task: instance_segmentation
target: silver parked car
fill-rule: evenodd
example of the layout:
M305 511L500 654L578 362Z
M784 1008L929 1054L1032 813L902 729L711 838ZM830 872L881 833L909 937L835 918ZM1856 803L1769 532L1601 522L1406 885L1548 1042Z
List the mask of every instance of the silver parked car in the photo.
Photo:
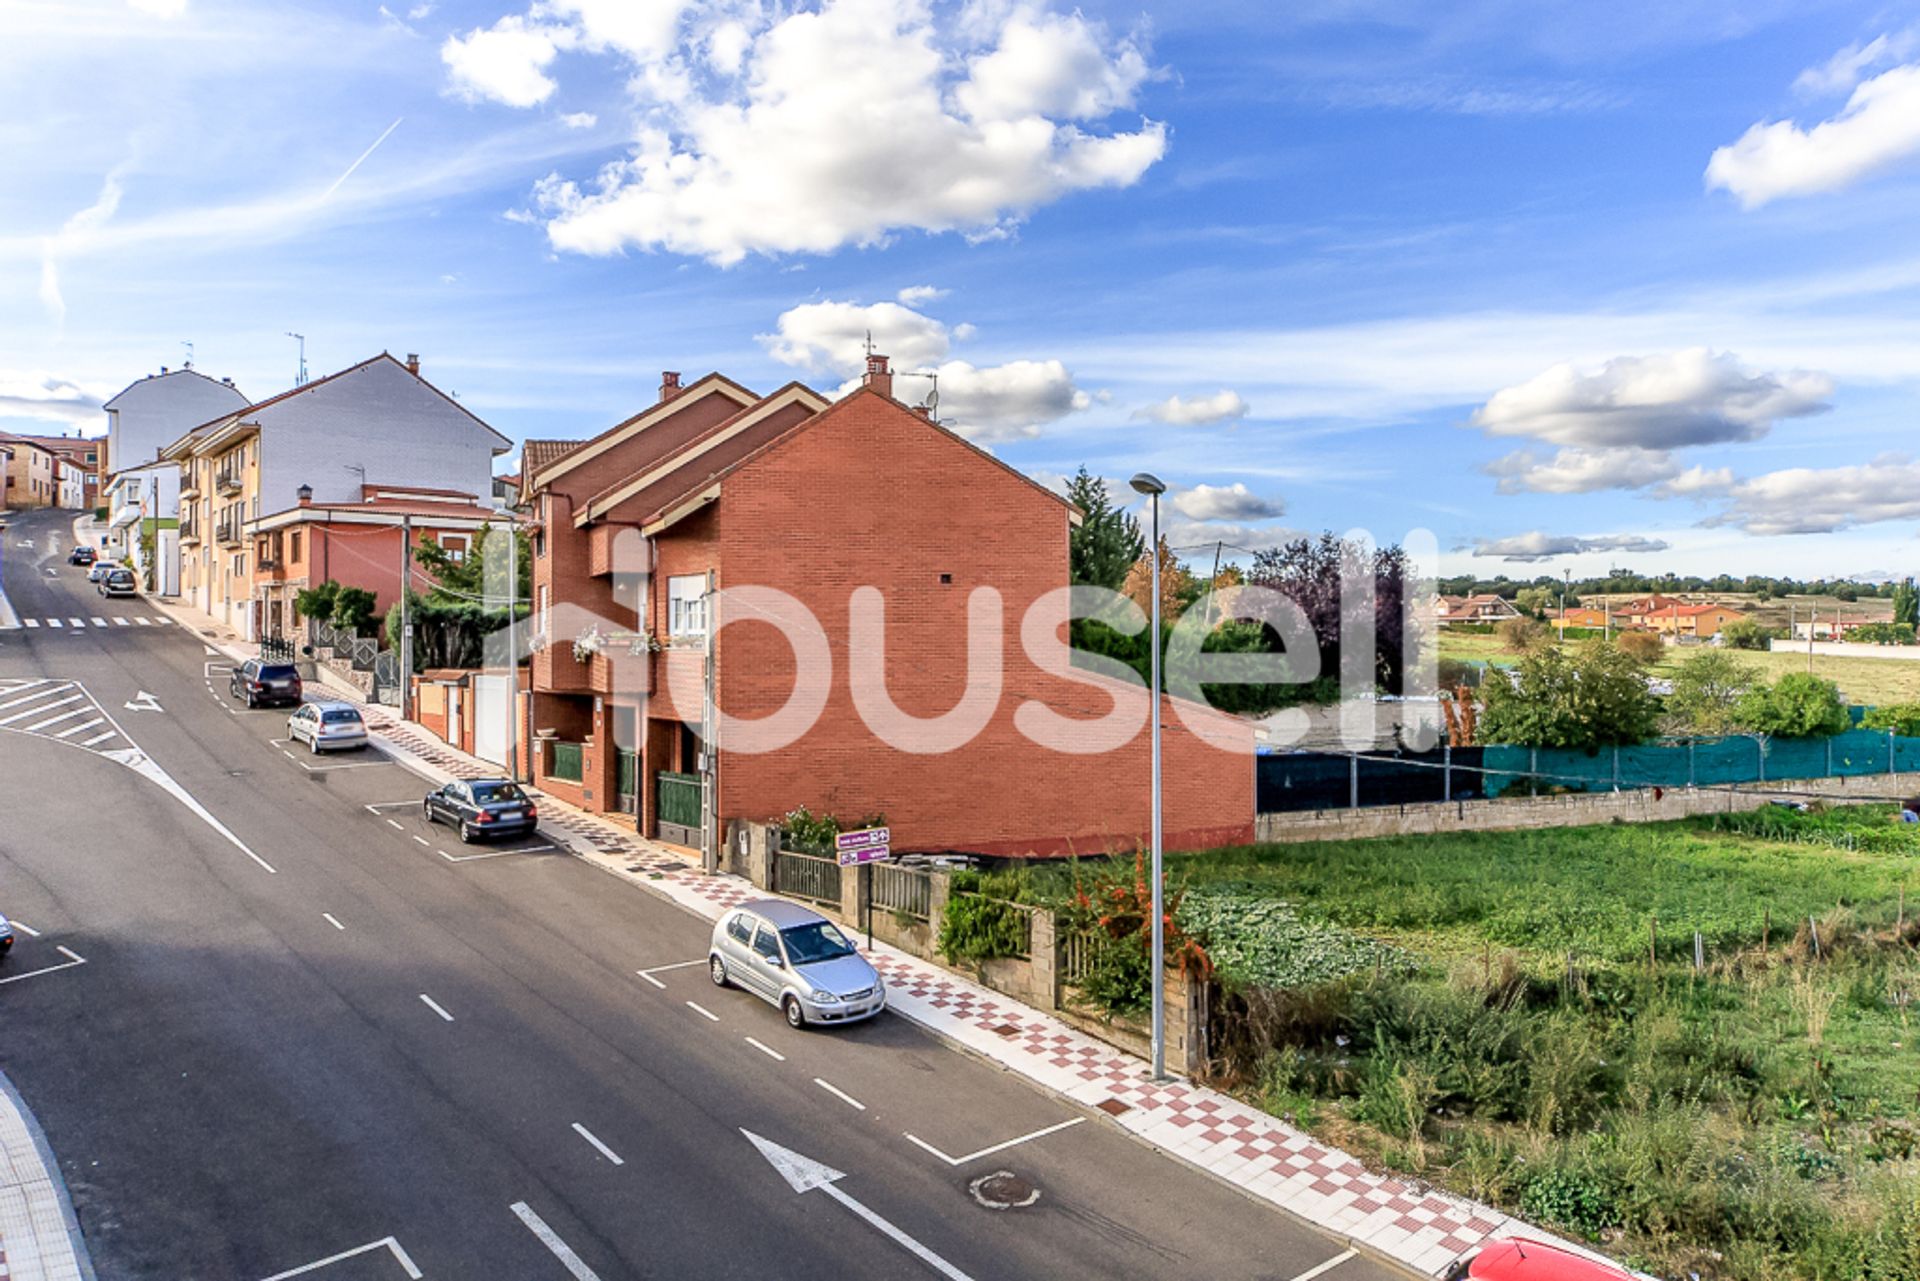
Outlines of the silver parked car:
M0 914L0 959L3 959L13 946L14 936L12 928L4 914Z
M799 1029L810 1023L849 1022L871 1017L886 1007L886 992L880 975L833 922L811 910L788 902L770 899L747 902L725 914L715 926L710 947L709 967L712 980L721 987L735 984L779 1007L791 1026Z
M324 751L365 748L368 744L368 732L359 711L351 704L341 701L322 701L303 704L290 716L288 734L290 742L305 742L315 756Z

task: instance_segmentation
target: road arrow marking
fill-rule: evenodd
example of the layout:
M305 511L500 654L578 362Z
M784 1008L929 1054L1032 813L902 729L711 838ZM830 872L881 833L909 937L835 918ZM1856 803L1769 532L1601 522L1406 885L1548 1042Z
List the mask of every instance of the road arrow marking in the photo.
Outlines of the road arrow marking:
M820 1190L881 1232L934 1271L952 1281L972 1281L966 1274L834 1185L847 1176L842 1172L784 1147L743 1128L741 1132L798 1193Z
M126 702L123 706L128 710L162 712L163 708L159 704L155 695L141 690L136 699Z

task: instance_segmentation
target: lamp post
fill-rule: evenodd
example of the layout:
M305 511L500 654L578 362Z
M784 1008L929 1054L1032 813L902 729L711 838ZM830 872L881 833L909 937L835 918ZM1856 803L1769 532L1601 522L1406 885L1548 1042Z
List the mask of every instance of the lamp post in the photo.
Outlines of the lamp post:
M1145 472L1135 475L1130 482L1135 491L1149 498L1151 510L1151 540L1149 548L1151 567L1151 872L1152 880L1151 903L1153 918L1151 937L1152 1028L1152 1070L1155 1081L1165 1079L1164 884L1163 872L1161 702L1161 612L1159 499L1167 487L1161 479Z

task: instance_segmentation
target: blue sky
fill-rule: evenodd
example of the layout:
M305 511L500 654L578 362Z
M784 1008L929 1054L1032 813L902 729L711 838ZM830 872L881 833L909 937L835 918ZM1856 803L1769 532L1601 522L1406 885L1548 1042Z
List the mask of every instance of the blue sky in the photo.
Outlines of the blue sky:
M941 416L1034 475L1155 469L1175 486L1174 542L1259 547L1294 529L1434 530L1450 571L1581 573L1607 567L1832 575L1914 571L1920 501L1913 407L1920 376L1920 6L1661 1L1084 5L814 0L773 9L744 0L495 0L482 4L232 4L206 0L0 0L0 428L101 427L97 401L195 347L198 367L263 398L291 382L297 330L316 374L385 350L422 352L426 374L511 437L589 435L648 402L662 369L721 370L764 390L798 376L827 391L844 384L868 329L902 368L940 371Z

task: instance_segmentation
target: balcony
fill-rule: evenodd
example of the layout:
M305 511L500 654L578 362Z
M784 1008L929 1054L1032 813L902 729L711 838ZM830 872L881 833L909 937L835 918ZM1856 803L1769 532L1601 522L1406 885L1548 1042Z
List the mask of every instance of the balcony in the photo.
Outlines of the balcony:
M214 533L215 541L225 547L238 547L246 541L237 521L222 521L215 524Z
M235 496L242 492L243 485L241 476L236 472L228 472L224 471L216 475L215 482L215 488L217 493L224 496Z
M196 468L184 467L182 471L179 493L179 498L183 501L197 497L203 492L200 479Z

